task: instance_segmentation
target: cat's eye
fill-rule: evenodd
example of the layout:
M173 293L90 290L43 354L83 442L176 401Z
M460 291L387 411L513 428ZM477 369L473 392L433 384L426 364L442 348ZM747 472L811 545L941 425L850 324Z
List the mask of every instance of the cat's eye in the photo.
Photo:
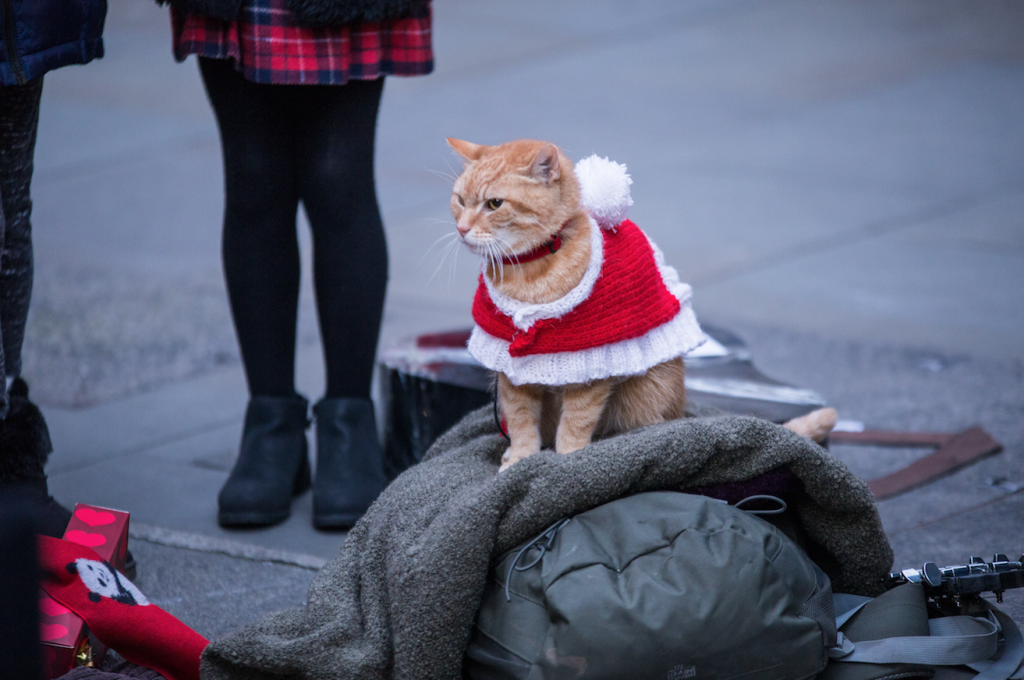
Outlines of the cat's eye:
M503 199L497 198L492 198L487 201L485 205L490 210L497 210L503 203Z
M459 205L463 207L465 206L465 204L463 198L459 195L455 195L456 199Z

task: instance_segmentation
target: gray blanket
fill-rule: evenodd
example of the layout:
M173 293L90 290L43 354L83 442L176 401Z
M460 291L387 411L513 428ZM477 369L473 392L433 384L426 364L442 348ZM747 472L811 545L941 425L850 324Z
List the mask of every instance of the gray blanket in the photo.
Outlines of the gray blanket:
M565 457L545 450L497 475L498 462L507 444L498 434L489 408L472 413L436 442L422 462L397 478L352 530L337 558L322 569L310 588L307 607L273 614L211 644L202 655L202 679L280 678L457 680L491 560L560 519L631 493L749 480L785 464L803 483L807 493L796 509L807 533L835 559L827 569L835 590L874 595L892 563L892 552L881 525L875 502L865 483L821 447L770 422L742 416L691 417L605 439Z

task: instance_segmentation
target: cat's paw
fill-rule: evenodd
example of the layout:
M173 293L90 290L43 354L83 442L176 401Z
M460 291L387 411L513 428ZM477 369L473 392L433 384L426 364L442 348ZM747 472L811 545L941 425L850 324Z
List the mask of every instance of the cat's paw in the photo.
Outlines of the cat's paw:
M537 451L531 450L526 450L509 448L503 455L501 460L501 464L499 468L499 472L502 472L517 462L537 453Z
M835 409L826 407L811 412L805 415L791 420L783 424L784 427L811 439L816 442L821 443L827 438L835 426L838 419L838 415Z

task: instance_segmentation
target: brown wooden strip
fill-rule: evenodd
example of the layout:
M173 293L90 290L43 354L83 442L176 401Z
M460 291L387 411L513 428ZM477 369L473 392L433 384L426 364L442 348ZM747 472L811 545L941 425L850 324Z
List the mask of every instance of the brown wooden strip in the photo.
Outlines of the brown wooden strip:
M906 447L938 447L947 443L953 438L958 436L954 433L934 433L866 430L859 432L831 432L829 439L830 443L875 446Z
M976 426L952 437L935 451L894 473L868 482L869 486L877 499L881 500L901 494L954 472L984 457L1001 451L1003 446L981 428Z

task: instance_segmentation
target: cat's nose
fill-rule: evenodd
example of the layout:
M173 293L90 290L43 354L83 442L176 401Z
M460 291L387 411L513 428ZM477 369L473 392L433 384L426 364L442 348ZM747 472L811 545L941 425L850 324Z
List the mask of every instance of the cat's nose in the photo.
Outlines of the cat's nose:
M457 224L457 230L461 236L465 236L469 232L471 228L469 225Z

